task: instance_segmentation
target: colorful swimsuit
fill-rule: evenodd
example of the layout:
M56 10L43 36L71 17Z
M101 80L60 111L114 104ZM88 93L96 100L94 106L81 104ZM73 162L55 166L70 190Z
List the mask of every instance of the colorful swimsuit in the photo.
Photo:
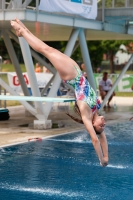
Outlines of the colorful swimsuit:
M84 76L81 71L78 67L75 67L75 68L77 71L77 75L74 79L65 81L64 82L68 84L74 88L76 97L76 101L81 100L87 103L88 106L92 109L92 113L93 113L97 110L99 110L101 106L100 101L97 97L96 93L95 92L91 86L90 85L88 81Z

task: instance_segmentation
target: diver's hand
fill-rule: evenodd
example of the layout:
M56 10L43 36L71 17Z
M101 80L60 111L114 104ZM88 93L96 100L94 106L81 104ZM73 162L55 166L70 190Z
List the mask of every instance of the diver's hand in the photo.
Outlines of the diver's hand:
M108 157L103 157L102 162L101 160L100 164L102 167L106 167L108 164Z

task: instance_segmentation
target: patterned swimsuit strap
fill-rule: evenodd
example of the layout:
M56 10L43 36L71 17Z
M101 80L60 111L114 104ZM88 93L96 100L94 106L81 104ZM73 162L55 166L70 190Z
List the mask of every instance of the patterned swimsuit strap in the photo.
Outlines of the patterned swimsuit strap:
M74 67L76 70L78 74L82 74L82 72L79 67L75 66Z

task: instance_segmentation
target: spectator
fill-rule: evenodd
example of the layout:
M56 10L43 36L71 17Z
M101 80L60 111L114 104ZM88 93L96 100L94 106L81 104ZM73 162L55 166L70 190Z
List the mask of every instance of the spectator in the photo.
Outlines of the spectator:
M96 70L97 73L101 73L101 68L99 66Z
M81 65L81 70L84 71L85 71L85 64L83 62Z
M36 63L35 70L36 73L40 73L41 72L41 68L39 64L40 63Z
M103 78L100 80L99 85L99 89L102 100L104 100L104 99L108 92L111 88L112 87L112 83L111 79L108 79L108 73L106 72L103 73ZM110 102L115 94L115 92L113 92L108 101L107 105L110 109ZM106 105L105 106L106 108Z
M82 63L80 69L81 67L81 72L82 70L83 74L87 80L87 75L85 67L85 65L86 64Z

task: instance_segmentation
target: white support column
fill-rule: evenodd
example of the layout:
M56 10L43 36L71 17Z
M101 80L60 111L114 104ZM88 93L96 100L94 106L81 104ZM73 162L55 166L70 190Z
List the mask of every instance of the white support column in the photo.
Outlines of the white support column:
M79 34L80 29L77 29L73 30L69 40L67 44L66 49L64 53L65 54L68 56L71 56L75 43ZM48 96L51 97L55 97L57 94L58 89L61 83L61 79L58 73L56 73L55 78L53 82L53 85L50 91ZM51 110L52 106L53 103L46 103L45 106L45 111L47 118Z
M85 30L81 29L79 35L79 41L81 50L84 63L86 67L86 71L88 79L89 82L93 89L96 91L96 87L94 79L93 70L92 72L92 67L89 54L87 45L85 37L84 31Z
M43 88L41 92L41 96L43 96L45 92L46 94L47 90L52 82L53 82L54 78L54 74L53 76L49 81L45 87L46 88Z
M24 101L19 101L25 108L37 118L39 118L39 117L35 109L28 103ZM6 92L7 91L12 95L17 96L18 95L8 84L7 86L7 82L6 84L0 77L0 86L2 86L5 90L6 88Z
M0 9L2 9L2 1L0 1Z
M75 52L79 45L79 41L76 41L75 45L74 46L72 54Z
M130 0L125 0L125 6L126 8L130 7Z
M23 92L25 96L29 96L29 94L26 84L24 80L24 78L22 74L22 73L17 57L11 41L8 35L4 30L3 33L3 38L7 49L10 56L10 58L13 64L18 77L22 88Z
M22 6L20 7L25 8L29 5L32 0L25 0L25 1L22 5Z
M115 6L115 2L114 1L116 0L112 0L112 8L116 7Z
M120 81L127 70L132 62L133 62L133 55L132 55L128 62L125 66L121 72L119 76L115 82L112 87L107 94L104 99L100 110L102 109L108 100L115 89L119 82Z
M6 9L5 8L5 0L2 0L2 10Z
M41 96L40 93L39 89L37 85L37 80L35 75L33 63L31 55L29 46L25 39L23 37L19 37L19 40L23 56L24 60L28 75L32 91L33 95L33 96L37 96L39 97ZM38 114L40 114L40 119L46 119L43 107L42 102L35 102L36 109Z

